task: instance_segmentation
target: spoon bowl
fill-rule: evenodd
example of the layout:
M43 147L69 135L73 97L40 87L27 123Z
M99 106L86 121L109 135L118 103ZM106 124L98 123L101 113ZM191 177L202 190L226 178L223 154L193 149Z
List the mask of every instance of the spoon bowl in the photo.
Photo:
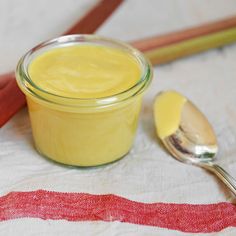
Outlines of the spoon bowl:
M194 104L187 100L182 108L180 122L177 130L172 134L162 140L162 141L167 148L175 158L183 162L192 163L206 162L213 161L215 158L218 150L218 146L215 134L212 127L209 123L205 116L200 112Z

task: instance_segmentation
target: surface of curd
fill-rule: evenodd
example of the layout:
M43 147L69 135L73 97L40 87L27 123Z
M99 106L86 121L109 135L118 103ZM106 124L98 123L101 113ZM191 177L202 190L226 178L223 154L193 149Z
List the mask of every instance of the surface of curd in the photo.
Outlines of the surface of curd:
M111 96L127 90L136 84L140 78L142 72L137 60L128 53L118 49L95 45L77 45L51 49L34 59L29 66L29 74L32 80L37 86L46 91L56 95L73 98L98 98Z

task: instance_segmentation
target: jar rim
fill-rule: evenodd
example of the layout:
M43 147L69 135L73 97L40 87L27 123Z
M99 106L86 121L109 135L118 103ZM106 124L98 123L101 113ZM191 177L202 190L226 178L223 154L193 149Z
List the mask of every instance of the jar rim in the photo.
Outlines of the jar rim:
M152 71L150 63L143 54L129 45L118 40L110 39L112 38L103 37L91 34L73 34L59 37L46 41L36 46L27 52L19 61L16 70L16 76L17 82L20 87L25 94L32 96L45 102L53 103L59 105L78 107L84 106L88 107L95 106L103 106L110 105L126 100L143 92L147 88L151 81L152 75ZM131 54L137 60L139 64L142 69L142 73L139 80L131 87L118 93L103 97L93 98L87 98L71 97L63 96L56 94L52 93L41 88L32 81L28 72L28 67L34 58L37 53L40 54L39 51L45 49L49 50L55 48L66 46L80 44L84 43L92 43L100 45L108 45L119 48L125 50Z

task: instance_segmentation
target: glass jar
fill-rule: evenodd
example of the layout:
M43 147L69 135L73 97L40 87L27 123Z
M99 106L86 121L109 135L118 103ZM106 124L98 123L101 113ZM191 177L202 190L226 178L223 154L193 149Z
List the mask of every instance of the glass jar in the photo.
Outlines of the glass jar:
M31 50L24 56L19 61L16 71L16 77L19 86L26 96L30 118L33 136L36 148L42 155L60 163L78 166L95 166L113 162L121 158L128 153L131 147L135 136L141 105L143 94L151 81L152 73L150 64L140 52L125 44L117 41L93 35L67 35L42 43ZM141 77L134 86L126 90L108 97L98 98L74 98L59 96L48 92L37 86L31 79L28 70L30 63L40 54L53 48L64 47L73 45L88 44L92 44L121 49L133 56L139 63L142 73Z

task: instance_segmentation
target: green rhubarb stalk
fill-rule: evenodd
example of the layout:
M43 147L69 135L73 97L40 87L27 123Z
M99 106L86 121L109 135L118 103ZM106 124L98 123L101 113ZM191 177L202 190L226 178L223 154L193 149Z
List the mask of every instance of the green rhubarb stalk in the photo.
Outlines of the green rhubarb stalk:
M146 57L150 60L153 65L162 64L187 56L205 51L214 48L216 48L236 42L236 27L230 29L221 31L220 32L214 33L204 36L197 37L192 39L183 41L181 42L158 48L145 52Z

